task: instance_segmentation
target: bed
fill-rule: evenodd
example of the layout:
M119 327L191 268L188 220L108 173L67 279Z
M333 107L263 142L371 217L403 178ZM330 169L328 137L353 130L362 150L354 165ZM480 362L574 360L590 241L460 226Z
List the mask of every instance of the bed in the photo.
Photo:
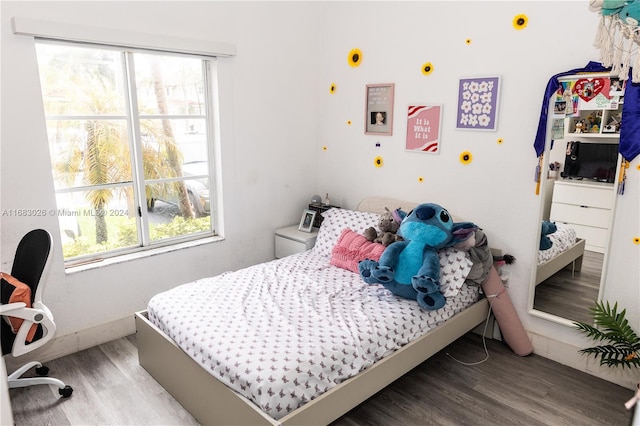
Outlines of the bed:
M375 197L363 200L356 210L334 209L327 211L314 248L305 252L235 271L181 285L153 297L146 310L135 314L140 364L202 424L264 425L295 424L327 424L336 419L487 319L489 308L477 285L469 285L465 279L472 263L465 253L450 249L441 251L442 283L448 304L437 311L421 311L416 302L396 297L382 287L365 285L358 275L344 266L335 266L335 253L348 230L359 233L376 222L384 207L410 209L415 204Z
M585 240L577 238L575 229L564 223L556 222L557 231L548 235L553 244L549 250L538 250L538 261L535 284L536 286L567 266L571 265L574 272L581 270L583 257L585 249Z

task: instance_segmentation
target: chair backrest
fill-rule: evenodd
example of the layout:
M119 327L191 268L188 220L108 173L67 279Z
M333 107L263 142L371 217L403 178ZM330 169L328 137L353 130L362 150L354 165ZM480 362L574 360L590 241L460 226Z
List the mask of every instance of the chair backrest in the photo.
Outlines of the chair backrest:
M45 269L49 256L51 248L51 236L48 231L41 229L37 229L29 232L23 237L19 243L14 257L14 261L12 266L11 275L31 288L31 299L32 305L37 305L41 300L41 291L39 291L40 280ZM2 319L0 319L2 355L11 353L17 336L11 331L11 327ZM41 324L39 325L34 338L34 342L42 338L44 334ZM53 333L55 329L55 325L47 321L47 324ZM17 342L23 350L27 343L23 342ZM32 344L34 349L41 345Z
M51 236L49 232L43 229L36 229L27 233L21 240L18 245L14 258L11 275L31 288L32 298L32 303L36 299L36 295L41 278L48 260L49 255L51 248Z

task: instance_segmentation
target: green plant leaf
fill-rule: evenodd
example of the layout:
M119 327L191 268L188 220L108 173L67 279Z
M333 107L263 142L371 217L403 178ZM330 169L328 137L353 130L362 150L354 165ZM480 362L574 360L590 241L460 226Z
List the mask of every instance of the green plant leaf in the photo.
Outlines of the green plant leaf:
M594 307L589 308L593 315L595 326L582 322L574 322L574 327L596 342L603 342L607 344L597 346L580 350L579 353L600 359L600 365L605 365L609 367L640 367L640 339L629 324L626 318L626 308L619 312L617 301L612 308L609 302L597 301Z

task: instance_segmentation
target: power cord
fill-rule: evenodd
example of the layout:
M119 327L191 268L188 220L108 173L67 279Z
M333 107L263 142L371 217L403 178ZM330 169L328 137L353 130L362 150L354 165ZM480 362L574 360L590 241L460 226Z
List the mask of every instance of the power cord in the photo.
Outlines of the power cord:
M458 360L447 352L445 354L455 361L463 365L470 366L481 364L489 359L489 354L486 343L486 333L488 326L492 310L492 306L496 298L500 296L505 290L504 288L496 294L489 295L485 295L490 301L489 308L482 335L483 346L485 353L485 358L479 361L473 362L466 362Z

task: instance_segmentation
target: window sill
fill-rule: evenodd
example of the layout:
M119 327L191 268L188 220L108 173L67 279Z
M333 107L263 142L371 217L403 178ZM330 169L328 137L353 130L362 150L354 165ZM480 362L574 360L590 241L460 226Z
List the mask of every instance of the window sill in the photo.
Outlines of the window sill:
M224 237L218 236L205 237L206 238L158 247L150 248L146 250L142 250L132 253L101 259L91 262L75 266L71 266L65 267L65 273L68 275L89 270L105 267L120 263L132 261L171 252L217 242L224 240Z

